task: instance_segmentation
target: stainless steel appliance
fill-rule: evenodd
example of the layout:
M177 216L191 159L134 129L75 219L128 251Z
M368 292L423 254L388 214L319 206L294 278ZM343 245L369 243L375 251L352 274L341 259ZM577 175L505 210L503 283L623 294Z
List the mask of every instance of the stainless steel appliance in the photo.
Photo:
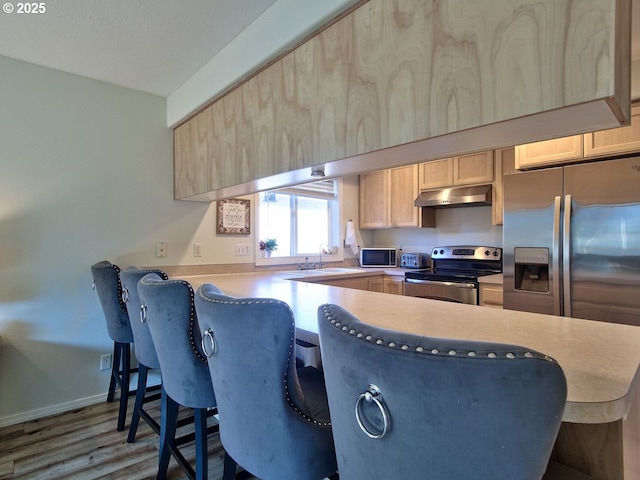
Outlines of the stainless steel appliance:
M504 188L504 308L629 324L640 325L640 156L505 175Z
M429 255L425 253L402 253L400 260L400 268L411 268L424 269L429 267Z
M434 248L431 254L432 269L411 271L405 273L404 295L409 296L427 298L474 305L478 305L478 277L486 275L502 273L502 252L500 248L480 246L446 246Z
M359 256L360 267L397 267L397 251L393 248L361 248Z

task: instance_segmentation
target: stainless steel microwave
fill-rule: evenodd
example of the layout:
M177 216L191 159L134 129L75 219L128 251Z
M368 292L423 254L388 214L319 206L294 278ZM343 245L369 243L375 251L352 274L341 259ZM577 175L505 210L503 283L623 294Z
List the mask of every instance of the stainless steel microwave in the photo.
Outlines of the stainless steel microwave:
M397 267L397 251L393 248L362 248L360 251L360 267Z

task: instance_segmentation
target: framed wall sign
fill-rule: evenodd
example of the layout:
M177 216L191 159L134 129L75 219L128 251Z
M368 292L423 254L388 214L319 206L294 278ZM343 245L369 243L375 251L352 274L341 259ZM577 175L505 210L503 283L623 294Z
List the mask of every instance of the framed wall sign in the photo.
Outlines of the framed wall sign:
M221 200L217 202L217 232L221 234L237 234L250 235L250 200L236 199L229 199L227 200Z

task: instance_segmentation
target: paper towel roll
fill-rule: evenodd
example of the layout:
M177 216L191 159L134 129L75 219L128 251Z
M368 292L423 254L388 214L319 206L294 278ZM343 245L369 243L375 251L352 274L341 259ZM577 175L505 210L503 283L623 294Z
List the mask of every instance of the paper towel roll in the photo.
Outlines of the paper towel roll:
M346 229L345 242L351 249L355 257L358 255L358 248L354 225L352 220L349 220L346 225Z

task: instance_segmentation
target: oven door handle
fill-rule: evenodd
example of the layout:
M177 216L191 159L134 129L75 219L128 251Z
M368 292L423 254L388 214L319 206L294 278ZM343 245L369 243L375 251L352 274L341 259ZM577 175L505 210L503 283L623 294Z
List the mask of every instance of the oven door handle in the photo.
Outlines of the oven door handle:
M421 280L406 278L405 281L407 283L423 285L437 285L450 287L463 288L476 288L476 285L474 283L458 282L443 281L433 280Z

